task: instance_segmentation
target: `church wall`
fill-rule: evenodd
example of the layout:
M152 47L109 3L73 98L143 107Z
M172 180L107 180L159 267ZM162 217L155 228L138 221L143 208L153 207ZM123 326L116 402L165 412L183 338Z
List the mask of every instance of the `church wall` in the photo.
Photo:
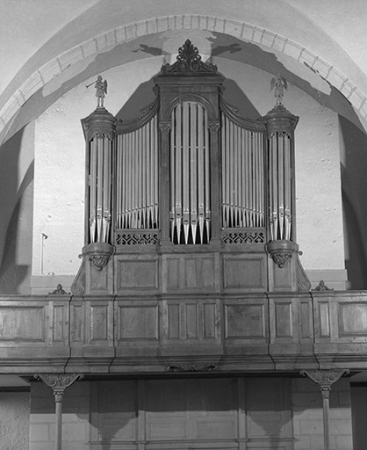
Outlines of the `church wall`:
M124 380L77 382L65 391L63 403L63 450L101 449L144 450L201 448L206 449L263 449L280 448L286 450L318 450L323 448L322 401L319 387L308 379L272 378L191 378ZM30 450L45 450L51 448L54 437L54 399L50 388L41 383L31 383ZM349 380L340 380L333 386L330 400L331 446L334 450L352 450L352 436Z
M29 392L0 392L0 450L28 450L29 446L29 409L30 397Z

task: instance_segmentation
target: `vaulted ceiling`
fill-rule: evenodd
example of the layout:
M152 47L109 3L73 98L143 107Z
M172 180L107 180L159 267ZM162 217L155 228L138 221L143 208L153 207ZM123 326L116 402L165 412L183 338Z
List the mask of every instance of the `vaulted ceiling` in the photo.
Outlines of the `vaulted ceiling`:
M159 57L170 63L186 38L190 38L204 58L223 58L254 66L273 74L280 73L291 83L313 97L321 104L332 109L352 122L362 130L367 130L367 59L365 55L367 12L364 0L211 0L77 0L5 0L2 4L2 13L0 17L0 65L2 72L0 83L0 143L6 140L22 127L35 118L60 97L77 85L110 68L146 58Z

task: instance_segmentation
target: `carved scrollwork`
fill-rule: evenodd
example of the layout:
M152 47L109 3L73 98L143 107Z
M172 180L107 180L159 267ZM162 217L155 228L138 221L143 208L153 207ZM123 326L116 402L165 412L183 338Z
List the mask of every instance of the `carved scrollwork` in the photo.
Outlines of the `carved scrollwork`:
M202 61L198 50L196 46L195 48L188 38L182 47L179 48L175 63L171 65L167 64L162 67L162 71L164 74L175 73L206 73L210 72L215 73L217 72L217 66L211 64L207 64Z
M312 381L319 385L322 393L323 397L328 397L331 389L331 386L337 381L344 375L349 373L349 369L326 369L328 370L319 369L312 370L307 370L301 371L301 375L309 377Z
M44 374L38 374L34 375L35 378L42 380L45 384L53 389L55 395L62 395L65 389L73 384L78 378L81 379L83 378L83 374L78 374L74 373L70 374L60 374L46 373Z

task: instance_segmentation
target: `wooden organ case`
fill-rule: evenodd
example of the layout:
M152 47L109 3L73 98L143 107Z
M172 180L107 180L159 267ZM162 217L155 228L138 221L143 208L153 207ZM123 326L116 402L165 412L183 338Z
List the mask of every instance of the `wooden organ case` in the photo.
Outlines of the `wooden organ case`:
M74 295L103 295L212 294L250 292L310 290L310 284L299 261L295 230L294 131L298 118L289 113L280 102L265 116L256 121L246 120L223 97L223 79L214 65L202 61L197 49L187 40L179 52L175 64L163 66L155 81L155 101L142 110L138 118L128 121L118 121L100 104L92 114L82 121L86 142L86 200L85 245L82 254L82 264L72 286Z

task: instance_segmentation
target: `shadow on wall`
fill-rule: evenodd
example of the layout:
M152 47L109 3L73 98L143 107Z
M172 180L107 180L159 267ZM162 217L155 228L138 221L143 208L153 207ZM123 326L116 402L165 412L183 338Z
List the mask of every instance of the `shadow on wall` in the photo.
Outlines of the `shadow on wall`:
M123 121L135 119L141 114L141 110L154 101L155 97L153 90L154 86L154 76L152 79L144 83L139 86L124 105L118 112L115 117L119 120L123 120ZM239 110L239 113L247 119L256 120L260 117L260 114L241 89L236 82L230 79L225 79L224 84L225 89L223 97L226 101Z
M30 164L20 184L19 177L19 161L22 145L24 130L23 128L0 148L0 208L1 212L0 223L0 294L30 294L30 279L32 235L33 192L34 162Z
M355 290L367 290L367 230L365 225L367 221L367 203L366 199L367 185L367 136L354 125L346 119L339 115L340 141L341 148L344 152L344 157L345 165L341 167L342 199L343 198L345 246L346 267L350 284L349 288Z

